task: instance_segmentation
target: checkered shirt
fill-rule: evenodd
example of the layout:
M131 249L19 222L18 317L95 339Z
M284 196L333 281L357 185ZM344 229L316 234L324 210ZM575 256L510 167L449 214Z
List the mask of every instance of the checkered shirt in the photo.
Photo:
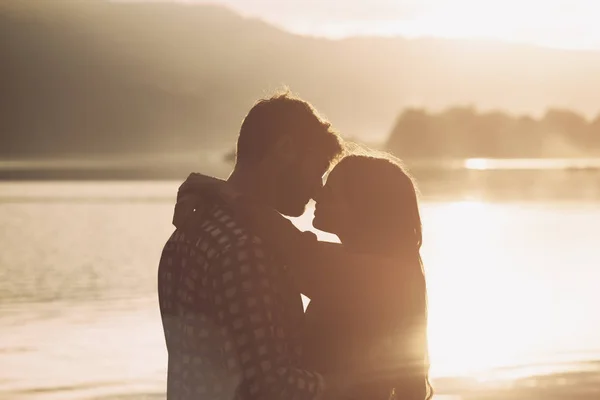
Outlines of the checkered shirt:
M216 204L194 223L194 229L176 230L165 245L159 265L158 286L160 308L168 353L167 400L315 400L323 392L323 378L317 373L302 369L300 338L304 314L299 290L294 286L286 267L277 262L259 238L249 233L224 205Z

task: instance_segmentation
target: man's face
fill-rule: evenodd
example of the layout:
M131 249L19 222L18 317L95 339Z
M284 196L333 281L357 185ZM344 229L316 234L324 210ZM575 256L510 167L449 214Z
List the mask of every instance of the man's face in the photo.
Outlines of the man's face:
M306 206L310 199L314 198L323 185L323 176L327 172L329 165L329 161L321 155L313 153L304 153L297 156L294 161L283 164L278 175L278 195L276 207L279 212L287 216L294 217L298 217L304 213Z

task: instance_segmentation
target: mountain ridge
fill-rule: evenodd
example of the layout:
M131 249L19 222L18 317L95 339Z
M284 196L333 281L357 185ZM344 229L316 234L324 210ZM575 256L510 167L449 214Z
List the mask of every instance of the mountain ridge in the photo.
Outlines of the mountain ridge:
M234 141L242 118L256 99L284 85L314 104L344 135L370 141L385 140L403 108L419 106L434 111L458 105L475 105L482 110L502 110L516 114L542 114L548 107L571 108L592 118L600 108L600 52L549 49L528 45L473 40L417 39L364 37L325 39L295 35L255 18L245 18L222 6L163 3L111 3L97 0L59 1L41 5L8 0L0 6L0 35L9 39L0 43L0 49L6 62L4 74L7 84L1 94L0 129L3 135L0 156L9 157L81 154L176 151L205 148L223 148Z

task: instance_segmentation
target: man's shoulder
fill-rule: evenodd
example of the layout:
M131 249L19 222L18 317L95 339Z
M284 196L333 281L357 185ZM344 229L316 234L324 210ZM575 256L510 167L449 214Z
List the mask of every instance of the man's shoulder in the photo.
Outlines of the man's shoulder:
M229 254L240 252L253 251L257 254L262 254L266 252L263 240L259 237L228 207L224 205L215 205L203 220L199 227L197 246L207 249L212 247L214 255Z

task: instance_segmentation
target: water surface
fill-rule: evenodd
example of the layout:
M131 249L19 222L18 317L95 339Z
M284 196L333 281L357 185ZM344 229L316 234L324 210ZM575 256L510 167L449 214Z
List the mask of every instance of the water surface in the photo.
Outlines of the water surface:
M162 398L165 386L166 357L156 296L156 270L162 246L172 231L170 223L178 181L126 182L0 182L0 399ZM596 312L600 299L600 249L600 203L593 201L529 201L489 202L456 198L437 201L435 195L422 203L425 234L423 254L429 282L430 342L433 375L439 392L464 399L505 398L532 398L542 393L548 399L600 398L598 364L592 360L600 360L600 313ZM310 214L296 221L303 228L310 226Z

